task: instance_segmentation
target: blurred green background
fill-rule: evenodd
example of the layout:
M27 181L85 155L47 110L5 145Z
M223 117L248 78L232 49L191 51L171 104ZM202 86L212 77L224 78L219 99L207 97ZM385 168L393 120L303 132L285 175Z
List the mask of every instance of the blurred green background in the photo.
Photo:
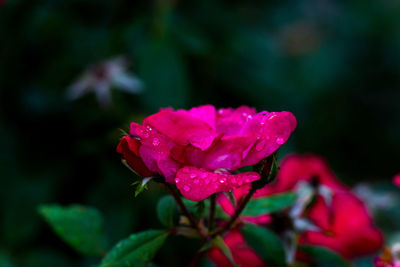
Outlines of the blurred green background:
M400 2L396 0L367 0L339 1L335 0L249 1L196 0L188 1L159 0L145 1L48 0L34 1L8 0L0 8L0 266L89 266L98 260L83 257L62 242L37 214L36 208L40 203L82 204L96 206L105 216L110 245L131 233L151 227L160 228L155 213L157 198L165 192L155 187L135 199L131 183L137 178L120 163L120 156L114 151L120 136L119 128L128 129L129 122L137 121L162 107L187 108L203 104L213 104L219 107L249 105L261 110L276 111L289 110L298 118L298 127L280 154L311 152L324 156L343 182L351 186L363 180L376 184L389 183L394 174L400 171ZM66 98L67 89L90 65L120 55L126 55L131 61L129 71L135 73L145 86L142 94L131 94L112 90L112 105L103 109L91 93L72 102ZM185 250L190 254L193 250L181 246L182 240L174 240L177 245L165 247L156 261L161 265L178 266L186 263ZM394 226L386 221L387 232Z

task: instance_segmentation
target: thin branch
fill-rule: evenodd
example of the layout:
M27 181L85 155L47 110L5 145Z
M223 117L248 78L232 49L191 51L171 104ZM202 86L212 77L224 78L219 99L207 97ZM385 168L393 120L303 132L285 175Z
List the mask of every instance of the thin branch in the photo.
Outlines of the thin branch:
M255 192L256 190L255 188L251 188L247 195L244 197L235 211L235 212L228 222L222 227L212 234L212 237L223 234L224 233L231 228L231 227L235 222L242 212L247 204L248 203Z
M166 186L170 192L178 206L179 206L182 212L188 219L192 227L195 229L202 235L202 232L199 226L196 221L193 217L191 213L190 213L185 205L182 200L180 196L176 191L169 183L165 183Z
M214 194L210 196L210 206L209 219L208 223L209 229L211 232L214 228L215 213L216 203L216 194Z

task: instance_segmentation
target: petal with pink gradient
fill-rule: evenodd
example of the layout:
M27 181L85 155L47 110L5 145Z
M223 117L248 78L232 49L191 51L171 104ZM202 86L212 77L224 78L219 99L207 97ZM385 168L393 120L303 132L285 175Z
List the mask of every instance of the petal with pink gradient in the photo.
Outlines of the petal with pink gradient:
M243 127L248 120L252 118L252 116L256 114L256 109L245 106L242 106L236 109L230 108L224 108L218 109L216 119L216 128L218 133L222 133L226 136L240 136L242 131Z
M162 134L166 136L176 143L184 146L190 144L202 150L204 150L211 146L212 143L218 134L214 131L212 127L205 122L185 112L174 111L170 110L161 110L161 111L144 119L143 125L152 127Z
M260 178L259 174L254 172L249 172L233 175L226 171L221 170L216 172L212 172L194 167L185 167L178 170L175 180L176 186L185 198L194 201L200 201L215 193L232 191L233 189L252 182Z
M160 134L157 130L134 123L131 123L130 134L136 136L140 139L141 145L139 150L139 154L146 166L152 171L160 174L164 176L167 182L172 183L177 171L180 167L180 164L174 160L171 156L171 149L176 145L166 137Z
M283 111L285 112L261 112L255 115L245 124L241 133L242 135L251 136L257 135L258 140L247 153L243 159L241 166L246 166L253 165L270 155L286 142L295 128L297 123L295 118L292 113Z

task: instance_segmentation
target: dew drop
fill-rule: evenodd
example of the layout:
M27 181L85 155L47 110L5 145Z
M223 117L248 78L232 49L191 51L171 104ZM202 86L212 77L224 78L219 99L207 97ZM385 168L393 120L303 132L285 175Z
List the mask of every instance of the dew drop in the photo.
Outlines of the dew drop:
M276 140L276 143L282 145L284 143L284 139L282 137L278 137Z
M177 177L175 180L175 183L179 183L180 181L179 177L178 179Z
M190 191L191 188L189 186L185 185L183 188L185 192L186 190L186 192Z
M190 178L192 178L192 179L198 176L196 175L198 174L192 173L190 174Z
M199 184L199 180L197 179L196 179L192 182L195 184Z
M266 142L265 140L261 140L261 141L257 143L256 148L257 151L260 151L264 149Z
M246 183L249 183L250 181L249 177L248 179L247 177L245 180Z
M218 112L219 115L224 117L228 115L229 113L229 111L225 109L219 109Z
M204 179L205 178L208 176L208 173L205 172L201 174L200 177Z
M160 144L160 140L158 138L154 138L152 142L153 146L158 146Z
M238 182L238 186L241 186L243 183L241 180Z
M224 178L223 178L218 181L221 183L225 183L226 179Z

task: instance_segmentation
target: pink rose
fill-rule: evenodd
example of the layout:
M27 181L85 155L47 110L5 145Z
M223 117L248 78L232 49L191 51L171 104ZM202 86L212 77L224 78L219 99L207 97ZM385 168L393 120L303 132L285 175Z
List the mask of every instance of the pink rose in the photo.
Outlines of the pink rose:
M262 112L258 113L252 108L243 106L236 109L229 108L216 110L211 104L186 110L162 109L157 113L144 119L142 125L135 123L131 123L130 136L123 138L134 139L139 143L138 155L150 172L164 176L166 181L175 185L186 198L196 201L202 200L215 193L229 191L259 179L259 174L255 172L232 174L231 172L245 166L253 165L270 155L285 143L296 126L296 118L289 112ZM120 152L131 167L136 170L135 162L130 163L127 157L127 151Z

